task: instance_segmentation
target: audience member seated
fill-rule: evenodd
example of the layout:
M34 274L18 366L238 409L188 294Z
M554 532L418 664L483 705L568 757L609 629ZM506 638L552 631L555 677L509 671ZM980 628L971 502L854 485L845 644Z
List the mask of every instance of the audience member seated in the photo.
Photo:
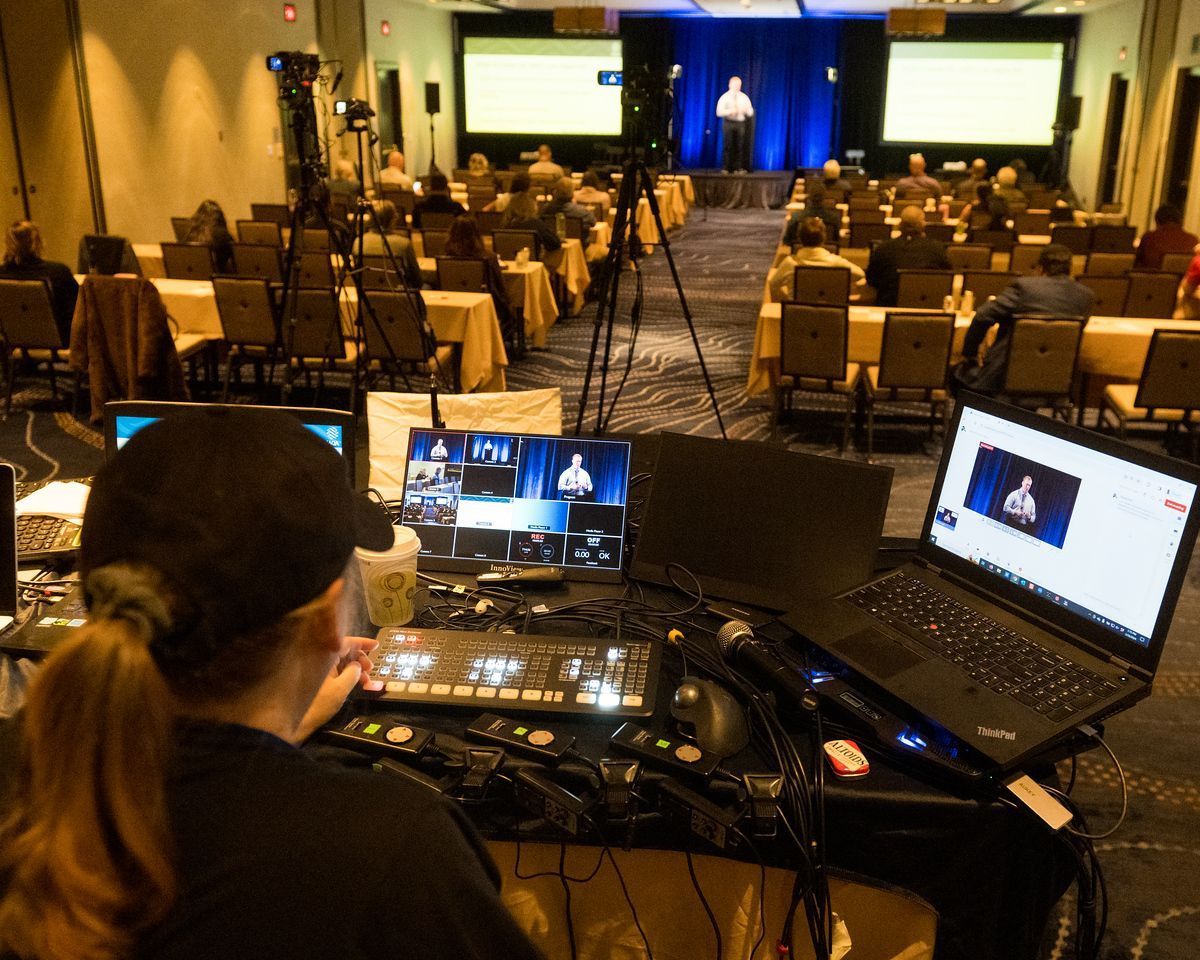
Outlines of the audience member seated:
M233 239L227 225L227 221L220 205L215 200L204 200L191 217L183 239L186 243L206 244L212 252L214 261L214 268L217 273L233 273L235 269L232 249Z
M49 285L55 321L64 347L69 343L71 325L79 287L68 265L42 259L43 243L38 225L30 220L19 220L12 224L6 234L4 255L0 263L0 279L21 280L45 280Z
M385 167L380 173L380 181L384 184L396 186L403 190L413 190L413 179L405 173L405 156L400 150L393 150L388 155Z
M1002 230L1007 229L1010 212L1004 200L996 194L994 187L990 182L985 181L977 184L975 198L962 209L959 221L971 229Z
M574 191L574 201L581 204L599 204L601 208L601 219L606 219L611 206L611 198L607 191L602 189L601 182L597 173L590 170L583 175L581 189Z
M1030 171L1026 162L1020 158L1014 158L1009 165L1017 174L1016 185L1023 190L1033 185L1037 182L1036 176Z
M490 211L501 212L505 211L513 195L530 192L531 184L529 175L525 173L517 173L512 179L508 193L499 193L493 201L484 206L484 211Z
M978 195L977 190L980 185L986 184L990 185L991 181L988 172L987 162L981 158L976 158L971 165L969 176L957 184L955 188L955 197L960 200L973 201Z
M515 330L517 320L508 299L499 259L496 254L487 249L474 218L467 216L459 216L451 225L445 249L445 256L476 259L484 261L484 278L488 293L492 295L502 330L506 333Z
M556 251L562 248L562 241L553 230L548 227L538 214L537 202L530 191L512 195L504 214L501 229L530 230L536 233L543 251Z
M1019 278L998 296L979 307L966 334L963 345L963 360L953 373L951 384L955 390L963 388L990 395L998 393L1003 387L1007 365L1009 342L1015 318L1020 315L1037 314L1089 318L1095 297L1091 290L1071 277L1072 254L1069 248L1061 244L1048 244L1041 253L1033 275ZM981 363L978 354L988 331L994 325L999 325L996 337Z
M826 239L825 226L821 220L815 217L809 217L802 222L798 231L799 248L772 271L768 280L771 300L775 302L792 300L794 273L796 266L815 267L839 267L849 269L855 284L863 284L865 276L862 268L840 256L830 252L824 245Z
M904 199L909 193L924 191L936 201L940 199L942 188L937 180L927 175L926 170L926 161L922 154L916 153L909 156L909 176L902 178L897 182L894 193L894 200L898 201Z
M866 270L866 282L876 290L876 304L895 307L899 290L899 269L923 269L952 270L943 243L926 237L924 212L917 206L908 206L900 214L900 237L883 242L872 252Z
M415 204L412 216L413 227L418 229L422 227L421 218L423 213L448 213L458 217L464 215L467 211L461 204L451 198L447 176L440 173L435 173L430 175L423 198Z
M823 166L823 179L821 183L827 193L834 196L840 202L844 201L846 196L852 189L848 181L842 178L840 165L836 159L829 159Z
M792 214L789 218L782 242L792 248L801 242L799 236L800 230L805 220L816 217L824 224L826 237L837 241L840 237L842 215L840 210L824 206L827 191L822 183L816 183L807 189L805 209Z
M563 177L555 184L551 200L541 210L542 216L553 216L559 214L583 221L584 235L596 224L596 218L588 208L582 206L574 201L574 185L572 179L568 177Z
M1180 286L1179 295L1179 310L1177 316L1186 319L1200 319L1200 298L1197 293L1200 289L1200 252L1192 260Z
M467 173L469 178L490 178L492 175L488 159L483 153L475 152L470 155L468 159L468 164Z
M1027 195L1017 186L1018 180L1018 172L1011 166L1006 166L997 171L994 193L1004 201L1010 209L1015 205L1024 205L1028 203Z
M1136 251L1135 264L1142 268L1156 270L1161 269L1164 256L1169 253L1193 253L1200 242L1200 238L1182 228L1182 213L1173 205L1163 205L1157 209L1154 216L1156 227L1144 234L1139 243Z
M361 191L361 186L353 163L349 160L344 158L336 161L333 165L331 175L327 181L327 185L331 198L338 197L345 198L347 202L352 204Z
M554 162L551 148L547 144L543 144L538 147L537 152L538 157L537 161L530 165L528 171L531 177L550 178L561 179L564 175L564 170L560 165Z
M418 259L410 239L406 234L395 232L402 226L402 220L393 202L386 200L373 202L373 229L365 233L363 239L363 250L366 255L383 256L389 250L407 285L415 289L421 289L422 277Z

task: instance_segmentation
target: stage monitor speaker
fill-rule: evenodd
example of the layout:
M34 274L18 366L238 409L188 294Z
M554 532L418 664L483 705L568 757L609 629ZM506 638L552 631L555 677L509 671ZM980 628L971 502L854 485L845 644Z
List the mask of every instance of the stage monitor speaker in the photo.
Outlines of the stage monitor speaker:
M553 12L553 31L557 33L605 35L616 36L619 30L619 14L618 10L602 7L556 7Z
M1072 96L1067 99L1063 105L1061 122L1066 129L1074 131L1079 128L1081 117L1083 98L1079 96Z
M436 82L426 82L425 89L426 113L435 114L440 113L440 85Z
M886 31L889 36L941 36L945 34L946 26L946 11L942 9L893 8L888 11Z

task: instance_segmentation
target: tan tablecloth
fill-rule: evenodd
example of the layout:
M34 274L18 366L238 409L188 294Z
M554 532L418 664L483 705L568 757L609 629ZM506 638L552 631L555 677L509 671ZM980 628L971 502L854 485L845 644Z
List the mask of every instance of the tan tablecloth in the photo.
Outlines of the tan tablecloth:
M510 303L513 307L523 311L526 335L534 346L544 346L548 330L557 320L557 308L548 270L542 262L531 261L522 266L512 261L505 261L503 265L503 276ZM432 258L419 258L423 278L432 283L436 281L436 260Z
M1200 332L1200 321L1160 320L1136 318L1092 317L1085 328L1081 344L1079 370L1081 374L1101 376L1127 382L1135 382L1139 379L1153 331L1159 327ZM746 393L753 396L770 389L779 375L781 304L770 303L763 306L757 323ZM885 314L892 308L851 306L848 357L849 362L875 364L879 362ZM972 315L958 314L953 354L956 361Z
M584 307L584 294L591 279L582 243L576 239L566 239L561 250L543 253L543 261L547 268L552 270L564 279L567 290L572 299L570 311L572 315L577 315Z

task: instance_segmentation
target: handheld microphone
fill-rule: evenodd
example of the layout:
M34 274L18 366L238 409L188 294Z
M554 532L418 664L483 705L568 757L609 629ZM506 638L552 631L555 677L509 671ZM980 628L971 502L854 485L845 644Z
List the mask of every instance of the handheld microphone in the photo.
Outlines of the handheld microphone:
M784 697L794 706L806 706L806 701L812 697L811 689L802 675L773 654L769 648L756 639L750 625L741 620L730 620L721 627L717 634L717 642L723 656L726 660L747 670Z

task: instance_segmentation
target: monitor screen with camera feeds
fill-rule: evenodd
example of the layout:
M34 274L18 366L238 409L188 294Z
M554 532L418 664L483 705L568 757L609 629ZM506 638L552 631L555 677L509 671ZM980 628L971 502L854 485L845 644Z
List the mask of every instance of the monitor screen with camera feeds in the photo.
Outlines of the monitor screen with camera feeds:
M562 567L569 579L619 581L623 554L631 444L623 441L472 431L417 429L411 430L401 522L413 529L421 540L420 564L423 569L483 571L542 566Z

